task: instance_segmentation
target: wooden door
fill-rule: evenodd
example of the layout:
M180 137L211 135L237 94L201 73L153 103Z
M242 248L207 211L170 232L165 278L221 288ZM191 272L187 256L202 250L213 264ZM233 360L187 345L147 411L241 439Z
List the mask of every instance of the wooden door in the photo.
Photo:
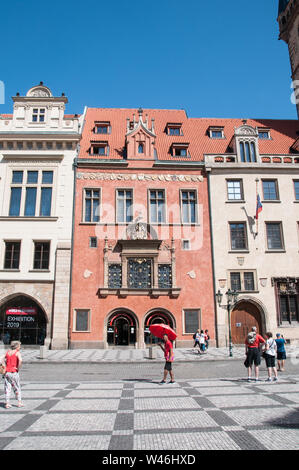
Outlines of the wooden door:
M231 318L231 322L232 340L233 344L244 344L247 335L253 326L257 326L257 332L262 335L262 328L261 315L259 309L253 304L249 302L244 301L239 303L236 308L232 311Z

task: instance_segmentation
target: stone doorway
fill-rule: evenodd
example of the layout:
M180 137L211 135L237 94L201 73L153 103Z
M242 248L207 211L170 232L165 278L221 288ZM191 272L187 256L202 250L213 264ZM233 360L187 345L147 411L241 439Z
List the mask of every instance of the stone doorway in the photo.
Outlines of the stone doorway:
M262 335L264 335L262 318L261 311L259 307L253 303L248 301L240 301L237 305L232 312L231 317L231 322L232 340L233 344L244 344L248 333L254 325L257 327L257 332Z

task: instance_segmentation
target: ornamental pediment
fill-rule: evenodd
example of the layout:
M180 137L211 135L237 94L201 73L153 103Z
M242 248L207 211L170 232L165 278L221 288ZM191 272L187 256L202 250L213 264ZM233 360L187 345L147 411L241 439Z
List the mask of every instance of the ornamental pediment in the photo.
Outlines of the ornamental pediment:
M247 125L243 125L238 128L235 128L235 135L238 136L247 136L258 137L258 134L257 129L256 129L251 126Z

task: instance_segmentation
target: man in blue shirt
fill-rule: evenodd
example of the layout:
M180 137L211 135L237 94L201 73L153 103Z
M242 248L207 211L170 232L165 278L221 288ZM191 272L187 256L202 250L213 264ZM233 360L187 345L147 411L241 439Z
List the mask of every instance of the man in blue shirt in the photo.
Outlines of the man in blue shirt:
M277 339L275 340L277 345L277 355L278 371L284 371L284 366L286 357L286 353L285 346L286 342L284 338L282 337L280 333L277 333L276 335Z

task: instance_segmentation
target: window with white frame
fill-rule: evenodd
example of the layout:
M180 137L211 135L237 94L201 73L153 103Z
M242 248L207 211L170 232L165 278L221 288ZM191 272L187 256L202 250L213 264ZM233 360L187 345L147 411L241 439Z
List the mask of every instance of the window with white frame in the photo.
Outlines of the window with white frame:
M95 223L100 221L100 213L99 215L100 207L100 188L84 188L83 193L84 193L83 210L83 221L89 223Z
M16 170L12 171L10 190L9 216L16 217L20 216L31 217L41 216L39 217L51 216L52 206L52 201L54 181L54 170L25 170Z
M158 190L150 190L149 192L150 214L150 222L153 223L164 223L165 221L165 191L160 189Z
M259 129L258 131L258 135L259 139L263 140L267 140L271 139L270 132L270 130L264 129Z
M133 218L133 191L130 189L119 189L117 190L116 199L116 221L120 223L131 222L132 222Z
M227 192L228 200L231 201L243 200L244 199L243 190L243 184L242 180L238 179L230 179L228 180L227 181Z
M34 108L32 114L32 122L39 122L41 123L45 122L45 108Z
M216 127L210 126L208 130L209 136L212 139L224 139L224 129L223 127L219 127L215 126Z
M196 223L197 221L196 206L197 208L196 191L194 190L182 190L181 193L181 213L182 223Z

